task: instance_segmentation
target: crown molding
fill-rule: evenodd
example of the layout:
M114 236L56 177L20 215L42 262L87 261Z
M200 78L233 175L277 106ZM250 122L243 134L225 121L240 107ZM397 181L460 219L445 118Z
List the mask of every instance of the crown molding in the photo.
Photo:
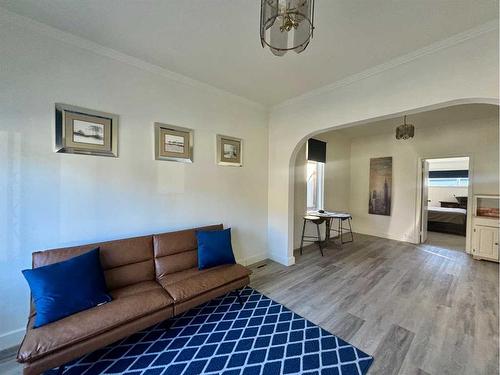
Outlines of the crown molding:
M256 102L225 90L172 71L162 67L124 53L70 33L45 24L30 18L10 11L0 6L0 23L9 23L48 37L55 40L92 52L135 67L173 81L195 88L204 90L208 92L231 97L242 103L258 109L267 111L268 107L261 103Z
M340 88L348 86L354 83L376 75L404 64L420 58L451 47L493 31L498 31L499 27L498 20L494 20L483 24L429 45L370 68L342 79L335 82L307 92L303 94L286 100L271 107L270 110L271 112L291 105L303 100L308 99L334 91Z
M0 6L0 22L7 22L81 49L87 50L96 54L107 57L182 84L209 92L232 97L236 100L251 107L268 112L280 109L304 100L328 93L399 66L425 56L454 46L482 35L499 29L498 20L491 21L452 36L391 60L346 77L342 79L271 106L259 103L225 90L167 69L83 38L10 11Z

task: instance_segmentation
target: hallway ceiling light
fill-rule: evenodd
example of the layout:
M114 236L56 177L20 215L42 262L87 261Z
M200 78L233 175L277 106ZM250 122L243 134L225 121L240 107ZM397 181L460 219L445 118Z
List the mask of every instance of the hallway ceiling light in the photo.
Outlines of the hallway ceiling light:
M288 51L293 50L297 53L304 51L313 35L314 0L261 0L260 35L262 47L268 46L273 54L277 56L282 56ZM293 34L294 37L288 38L289 34Z
M414 137L414 125L410 124L407 124L406 121L407 116L405 114L404 119L404 124L401 125L396 128L396 139L400 140L401 139L406 140L410 139Z

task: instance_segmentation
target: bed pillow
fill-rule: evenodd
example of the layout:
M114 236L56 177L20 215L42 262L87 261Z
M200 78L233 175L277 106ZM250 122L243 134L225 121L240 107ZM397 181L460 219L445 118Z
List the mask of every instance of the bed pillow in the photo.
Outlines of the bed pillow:
M236 264L231 243L231 229L229 228L224 230L206 231L199 231L196 233L198 244L198 268L201 270L225 264Z
M107 293L107 289L100 261L100 252L97 248L86 253L58 263L22 271L30 287L33 300L36 310L34 328L40 327L80 311L111 301L111 297Z

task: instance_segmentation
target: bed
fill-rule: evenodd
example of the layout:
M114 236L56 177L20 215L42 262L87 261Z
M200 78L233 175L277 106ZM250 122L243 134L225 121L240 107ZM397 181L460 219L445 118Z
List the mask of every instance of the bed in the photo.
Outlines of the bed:
M428 231L440 232L444 233L455 234L463 236L467 236L466 235L467 210L462 208L437 207L429 206L428 209Z

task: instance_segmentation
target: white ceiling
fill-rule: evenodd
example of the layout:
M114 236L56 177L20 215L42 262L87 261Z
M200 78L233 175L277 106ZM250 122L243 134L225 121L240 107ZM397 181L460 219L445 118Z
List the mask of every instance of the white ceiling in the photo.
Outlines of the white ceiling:
M418 130L430 126L434 127L437 124L443 123L464 122L487 118L493 118L498 119L499 115L499 106L487 104L466 104L464 105L457 105L429 111L413 114L407 116L407 123L415 125L416 137L418 134ZM391 133L395 133L395 128L403 123L403 117L401 116L348 127L323 133L319 137L324 134L340 134L348 138L353 138L377 135Z
M0 5L6 9L135 57L266 105L272 105L336 81L443 39L498 18L498 0L316 0L314 40L302 54L289 53L283 57L277 57L261 47L259 37L260 0L0 0Z

